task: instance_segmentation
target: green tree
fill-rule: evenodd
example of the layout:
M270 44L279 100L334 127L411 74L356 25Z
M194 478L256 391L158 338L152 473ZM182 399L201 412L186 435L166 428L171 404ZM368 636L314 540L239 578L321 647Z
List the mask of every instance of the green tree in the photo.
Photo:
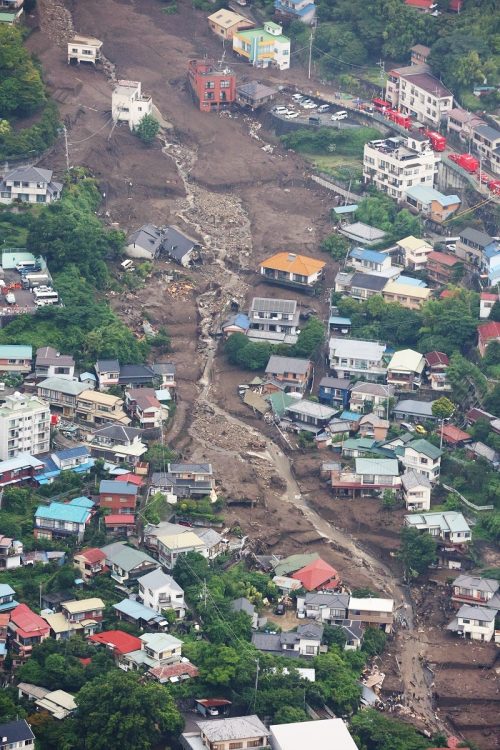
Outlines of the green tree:
M273 721L274 724L281 724L301 722L309 721L310 719L309 715L305 711L305 710L297 707L285 705L275 713Z
M451 400L444 396L441 397L432 403L432 412L433 416L440 420L444 420L450 418L454 414L455 410L455 406Z
M153 143L159 131L160 127L158 120L151 115L146 114L141 120L134 132L145 144L149 145Z
M0 693L0 723L6 723L26 717L26 712L16 704L7 690L3 689Z
M402 528L400 536L401 544L399 552L399 556L403 563L407 577L415 577L426 572L430 564L434 562L436 558L436 540L427 533L421 533L416 529L406 526Z
M176 459L176 453L169 447L160 443L150 443L147 451L144 455L144 460L148 462L153 472L166 472L168 463Z
M117 670L87 683L76 696L77 707L76 724L81 747L96 750L122 750L127 747L137 750L152 750L161 740L177 737L183 729L183 720L168 689L158 684L151 682L142 683L139 675L121 672Z
M396 505L396 493L392 490L387 489L383 491L382 500L382 507L387 510L393 510Z
M349 241L341 235L334 233L327 236L323 241L320 248L325 252L329 253L334 260L338 261L342 261L345 259L347 251L349 247Z
M291 352L292 356L307 358L314 358L317 354L325 338L325 328L323 324L318 318L311 317L302 329L299 334L297 342L292 348Z
M369 658L371 658L376 655L383 653L387 640L387 636L384 631L377 627L367 627L364 632L363 641L361 649Z
M500 301L497 299L494 304L490 312L489 319L490 321L499 322L500 322Z
M374 709L368 708L357 713L351 720L351 730L354 740L359 747L369 750L425 750L429 745L429 741L409 724L389 718Z

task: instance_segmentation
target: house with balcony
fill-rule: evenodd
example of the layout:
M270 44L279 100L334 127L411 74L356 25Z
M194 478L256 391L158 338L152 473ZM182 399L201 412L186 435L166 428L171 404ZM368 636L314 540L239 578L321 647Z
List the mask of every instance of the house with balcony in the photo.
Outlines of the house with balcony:
M472 136L472 145L479 155L482 160L483 166L487 167L496 175L500 175L500 160L499 156L500 150L500 130L489 125L484 124L474 126Z
M118 80L112 93L111 112L113 121L117 123L122 121L128 123L130 130L134 130L145 116L152 115L153 105L151 96L142 94L141 87L141 83L137 81Z
M338 410L317 402L306 399L300 399L285 408L285 418L291 419L295 425L297 429L303 430L315 433L321 432L329 423L338 412Z
M9 636L15 662L21 662L28 658L32 652L33 646L38 645L48 638L50 634L50 630L49 626L45 620L34 612L25 604L19 604L11 613L8 628Z
M382 295L385 301L391 303L397 303L408 309L415 310L419 309L422 305L430 299L432 293L431 290L421 283L414 283L414 280L409 277L401 277L396 280L389 280L382 291Z
M433 251L433 247L426 241L411 235L396 242L396 244L400 251L403 258L404 266L416 271L425 270L427 263L427 256Z
M230 750L234 748L263 750L270 747L269 739L270 732L255 714L233 718L213 719L195 722L198 729L181 734L181 746L186 750Z
M264 281L277 285L286 286L306 291L313 292L315 287L322 277L323 270L326 264L313 258L290 252L280 252L264 260L260 264L259 271Z
M419 471L413 470L408 470L401 478L403 497L407 510L412 511L429 511L431 498L432 485L428 477L423 474Z
M349 601L349 594L330 592L319 592L311 591L297 597L296 603L297 617L303 616L321 622L335 623L339 624L346 620Z
M246 335L253 341L267 341L271 343L278 343L295 344L298 337L300 311L296 300L261 298L253 298L248 316L249 325Z
M21 166L12 170L0 178L0 203L9 204L15 201L37 204L47 204L58 200L61 196L63 184L52 180L53 171L33 166Z
M91 433L86 438L92 455L114 463L124 463L136 466L147 451L147 445L142 442L142 430L119 424L112 424L98 428Z
M329 358L330 368L337 377L345 379L358 379L362 377L367 380L374 381L385 378L386 372L386 365L384 361L384 357L386 350L386 345L377 342L354 339L337 338L331 337L329 343Z
M39 348L36 352L35 369L35 374L37 379L57 378L61 379L74 380L75 361L73 357L69 355L62 355L53 347L47 346Z
M47 612L43 612L43 618L50 627L51 637L57 640L66 640L76 635L87 637L92 635L101 628L100 624L103 618L104 602L99 598L88 598L90 599L65 601L61 603L61 611L50 614Z
M26 375L30 373L32 368L32 347L21 345L0 345L0 373L12 373Z
M459 635L466 639L488 642L492 640L495 634L495 620L498 610L483 607L464 604L460 608L455 618L448 624L446 629Z
M106 557L106 563L111 571L111 577L119 583L124 583L128 581L133 581L150 572L157 569L160 565L151 556L136 548L128 546L124 541L118 541L102 547L102 551Z
M38 476L44 471L44 463L29 453L24 452L13 458L0 462L0 489L8 486L17 485L25 485L32 486L36 484Z
M391 633L394 616L394 600L390 599L374 598L360 598L351 596L349 599L348 612L348 617L353 623L358 622L365 626L372 627L378 627L387 633Z
M404 446L404 452L400 459L402 463L407 471L415 470L421 473L432 483L436 482L439 479L442 451L425 439L422 438L411 441Z
M359 413L372 413L382 418L386 417L388 413L388 401L394 396L395 390L394 386L368 382L359 382L351 387L350 396L350 410Z
M268 653L294 658L306 657L311 659L320 653L324 629L322 625L314 623L298 625L297 631L290 631L278 633L266 633L256 632L252 633L252 643L258 650Z
M83 422L91 424L100 425L110 423L118 423L126 425L130 424L130 419L123 410L123 400L118 397L92 390L83 390L77 397L75 418Z
M265 374L270 381L265 389L267 393L277 390L283 390L286 392L304 394L309 387L313 374L313 367L312 362L306 359L276 355L271 355L265 370Z
M365 273L382 273L391 268L391 258L388 254L360 247L355 247L349 254L348 264Z
M319 387L318 396L320 403L326 404L330 406L340 408L343 410L348 408L350 395L351 384L350 380L343 378L337 378L329 376L325 376L320 380Z
M140 636L141 644L141 650L129 652L123 655L120 665L125 671L132 670L139 670L143 668L149 669L179 662L182 657L182 641L170 634L157 632L159 633L146 633Z
M71 623L80 623L83 621L92 619L97 622L102 621L104 609L105 605L101 598L92 598L65 602L61 606L61 611L65 618Z
M51 502L50 505L42 505L37 508L35 515L35 520L34 535L35 539L64 539L70 537L74 537L80 543L83 539L85 529L91 518L91 513L88 508L67 503Z
M274 0L275 13L275 17L289 22L297 20L308 25L312 25L316 16L316 8L314 0Z
M6 460L13 459L22 454L28 453L34 455L45 453L49 450L50 438L50 413L49 406L46 402L39 398L16 392L5 398L5 402L0 406L0 460Z
M406 202L412 212L422 216L437 224L441 225L445 222L460 208L461 200L459 196L455 194L446 195L435 189L429 186L419 185L414 185L407 188L406 195ZM423 258L417 259L423 261Z
M142 429L149 428L156 428L161 427L163 419L166 415L160 403L155 394L155 390L151 388L131 388L125 391L125 407L132 418L137 420Z
M21 566L21 556L23 553L23 545L21 541L15 540L0 533L0 570L4 570L13 569Z
M94 577L106 571L106 557L104 552L97 548L87 548L75 554L73 558L73 563L78 570L80 576L85 583L90 583Z
M233 52L242 57L255 67L265 68L274 67L280 70L287 70L290 66L290 39L282 34L282 25L267 20L261 28L234 31L232 39L233 45Z
M464 574L459 576L453 581L452 588L452 601L464 604L478 605L495 609L500 609L500 582L494 579L485 578L478 576Z
M462 513L454 511L420 513L405 516L405 525L431 535L439 542L446 546L454 545L457 546L462 546L469 543L471 539L471 530Z
M422 384L422 378L425 367L425 358L420 353L410 349L406 349L397 352L393 355L387 367L387 383L399 389L414 390L418 389Z
M460 268L463 261L453 255L433 250L427 257L426 271L429 281L437 285L445 285L451 282L453 277L454 271Z
M77 399L79 395L87 390L87 385L68 378L56 376L51 376L38 383L37 388L37 393L40 398L48 402L51 408L55 413L59 413L63 418L71 420L75 417L77 405Z
M76 34L67 44L68 64L74 63L89 62L95 64L101 60L101 50L103 43L101 40L87 35Z
M15 590L8 584L0 584L0 613L8 612L18 606L19 603L14 599L15 594Z
M162 614L166 610L170 610L174 611L177 619L183 619L186 613L184 598L184 591L171 576L166 574L159 568L143 576L138 579L139 593L139 598L143 604Z
M355 470L348 468L334 468L330 473L330 482L333 494L336 498L353 499L364 497L378 496L386 489L397 490L401 483L397 459L387 458L355 458Z
M488 256L497 252L500 248L500 243L488 234L472 227L467 227L459 232L459 236L455 246L455 254L457 258L470 268L477 268L481 269L485 268Z
M185 463L179 462L177 463L167 463L167 470L168 480L172 481L172 490L176 497L196 498L209 497L213 503L217 499L212 464L207 464Z

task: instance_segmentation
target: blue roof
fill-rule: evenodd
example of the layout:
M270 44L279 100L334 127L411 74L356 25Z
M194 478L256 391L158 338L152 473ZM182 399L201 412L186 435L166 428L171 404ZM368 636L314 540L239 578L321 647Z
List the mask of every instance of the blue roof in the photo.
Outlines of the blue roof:
M14 590L10 585L6 584L0 584L0 597L2 597L15 594Z
M340 418L341 420L352 421L359 421L363 415L362 414L347 410L346 410L341 413Z
M363 248L364 247L358 247L351 250L350 257L361 260L365 260L370 262L382 264L387 258L387 255L379 252Z
M90 511L86 508L80 506L55 502L53 502L48 506L39 506L35 514L36 517L46 519L65 521L73 523L86 523L90 516Z
M329 324L332 325L351 325L351 319L346 317L334 316L330 316L329 320Z
M353 213L358 209L358 205L356 204L349 204L351 205L335 207L334 206L333 210L335 214L339 215Z
M124 482L116 480L101 480L99 488L99 493L122 494L137 495L138 490L137 486Z
M89 498L85 496L81 496L71 500L68 505L72 505L84 508L90 509L94 507L95 503Z
M249 328L250 324L249 318L246 314L242 313L238 313L235 318L234 323L238 326L244 328Z
M45 456L41 459L45 467L46 471L45 473L48 474L52 473L57 476L61 473L59 468L52 459L51 456Z
M423 281L419 279L403 275L393 280L393 283L399 284L403 284L416 287L425 288L427 287L427 284Z
M96 376L92 373L89 372L85 372L80 374L80 381L87 380L92 380L96 382L97 382L97 380Z
M281 2L281 0L275 0L274 4L276 9L281 10L299 17L311 12L315 7L314 1L301 8L292 5L288 5Z
M0 613L8 611L13 609L18 606L19 602L16 601L16 600L13 600L0 604Z
M447 196L432 187L423 185L417 185L415 186L408 187L406 191L407 195L414 199L423 203L435 200L439 202L444 207L456 204L457 203L461 203L461 199L455 194Z
M129 599L125 599L120 602L113 605L114 609L134 619L142 619L146 621L149 621L153 619L162 619L158 612L134 600Z
M76 458L84 456L90 455L89 449L84 446L76 446L76 447L56 452L53 455L57 456L60 460L64 460L72 458Z
M32 359L32 353L33 351L31 346L21 345L0 345L0 359Z

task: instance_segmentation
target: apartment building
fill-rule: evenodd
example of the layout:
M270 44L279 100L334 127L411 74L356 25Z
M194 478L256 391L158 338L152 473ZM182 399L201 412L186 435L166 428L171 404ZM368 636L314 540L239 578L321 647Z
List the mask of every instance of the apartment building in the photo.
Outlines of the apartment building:
M500 130L485 124L474 127L472 135L472 144L474 148L480 156L484 166L489 167L494 174L500 174Z
M151 96L143 95L141 89L141 82L124 80L118 80L112 94L112 118L115 123L123 121L128 123L130 130L133 130L137 127L144 116L152 114L153 105Z
M43 204L54 202L60 198L63 184L52 180L53 171L32 166L21 166L7 173L0 181L0 203L9 204L15 200L28 203Z
M399 202L406 201L407 189L415 185L426 185L432 188L440 157L431 148L429 140L420 134L416 133L405 137L393 137L383 140L376 140L368 142L364 147L363 166L364 182L374 184L378 190L386 193Z
M278 343L293 344L297 342L300 311L296 300L286 299L253 298L248 316L250 325L247 335L252 340L259 341L263 340Z
M7 372L25 375L31 373L32 363L32 347L21 345L0 345L0 373Z
M229 68L213 61L193 59L189 61L188 70L188 80L193 97L202 112L217 111L232 104L236 98L236 76Z
M331 338L329 342L329 355L330 369L334 371L337 377L344 378L358 379L362 376L367 380L377 380L383 378L386 373L386 366L383 358L386 350L386 345L377 342L342 338Z
M420 122L438 128L447 118L453 107L453 93L430 73L427 65L412 66L391 70L388 74L385 99L396 109L407 115L414 117Z
M76 412L75 416L79 420L97 425L111 423L116 423L128 425L130 421L123 409L123 401L121 398L92 390L85 390L77 396Z
M271 21L264 23L263 28L235 31L233 35L233 51L245 59L254 66L264 68L271 66L283 70L290 68L290 39L282 34L282 26Z
M17 392L5 398L5 402L0 408L0 461L14 458L21 453L28 453L34 455L48 452L50 445L50 411L48 403L34 396L29 396Z
M90 36L77 34L67 43L68 64L73 63L89 62L95 64L101 60L101 50L103 43L101 40Z

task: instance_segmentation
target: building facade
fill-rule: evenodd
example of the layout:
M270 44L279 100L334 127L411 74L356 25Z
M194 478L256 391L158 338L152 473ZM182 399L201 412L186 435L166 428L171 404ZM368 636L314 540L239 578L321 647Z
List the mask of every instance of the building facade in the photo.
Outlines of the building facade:
M61 196L63 184L52 180L53 171L32 166L21 166L7 173L0 181L0 203L9 204L16 200L22 202L40 204L46 204L58 200Z
M128 123L130 130L134 130L139 124L144 116L152 114L153 105L151 96L143 95L141 89L141 83L136 81L118 80L112 94L112 118L115 123L124 121Z
M233 51L245 59L255 67L275 67L282 71L290 68L290 39L282 34L282 28L279 24L269 21L261 28L235 32L233 36Z
M0 459L5 460L15 458L21 453L38 454L48 452L50 445L50 411L48 403L34 396L29 396L16 392L5 399L4 405L0 407Z
M212 61L194 59L189 62L188 71L188 79L192 94L199 107L200 111L206 112L217 111L234 103L236 96L236 76L231 70Z

